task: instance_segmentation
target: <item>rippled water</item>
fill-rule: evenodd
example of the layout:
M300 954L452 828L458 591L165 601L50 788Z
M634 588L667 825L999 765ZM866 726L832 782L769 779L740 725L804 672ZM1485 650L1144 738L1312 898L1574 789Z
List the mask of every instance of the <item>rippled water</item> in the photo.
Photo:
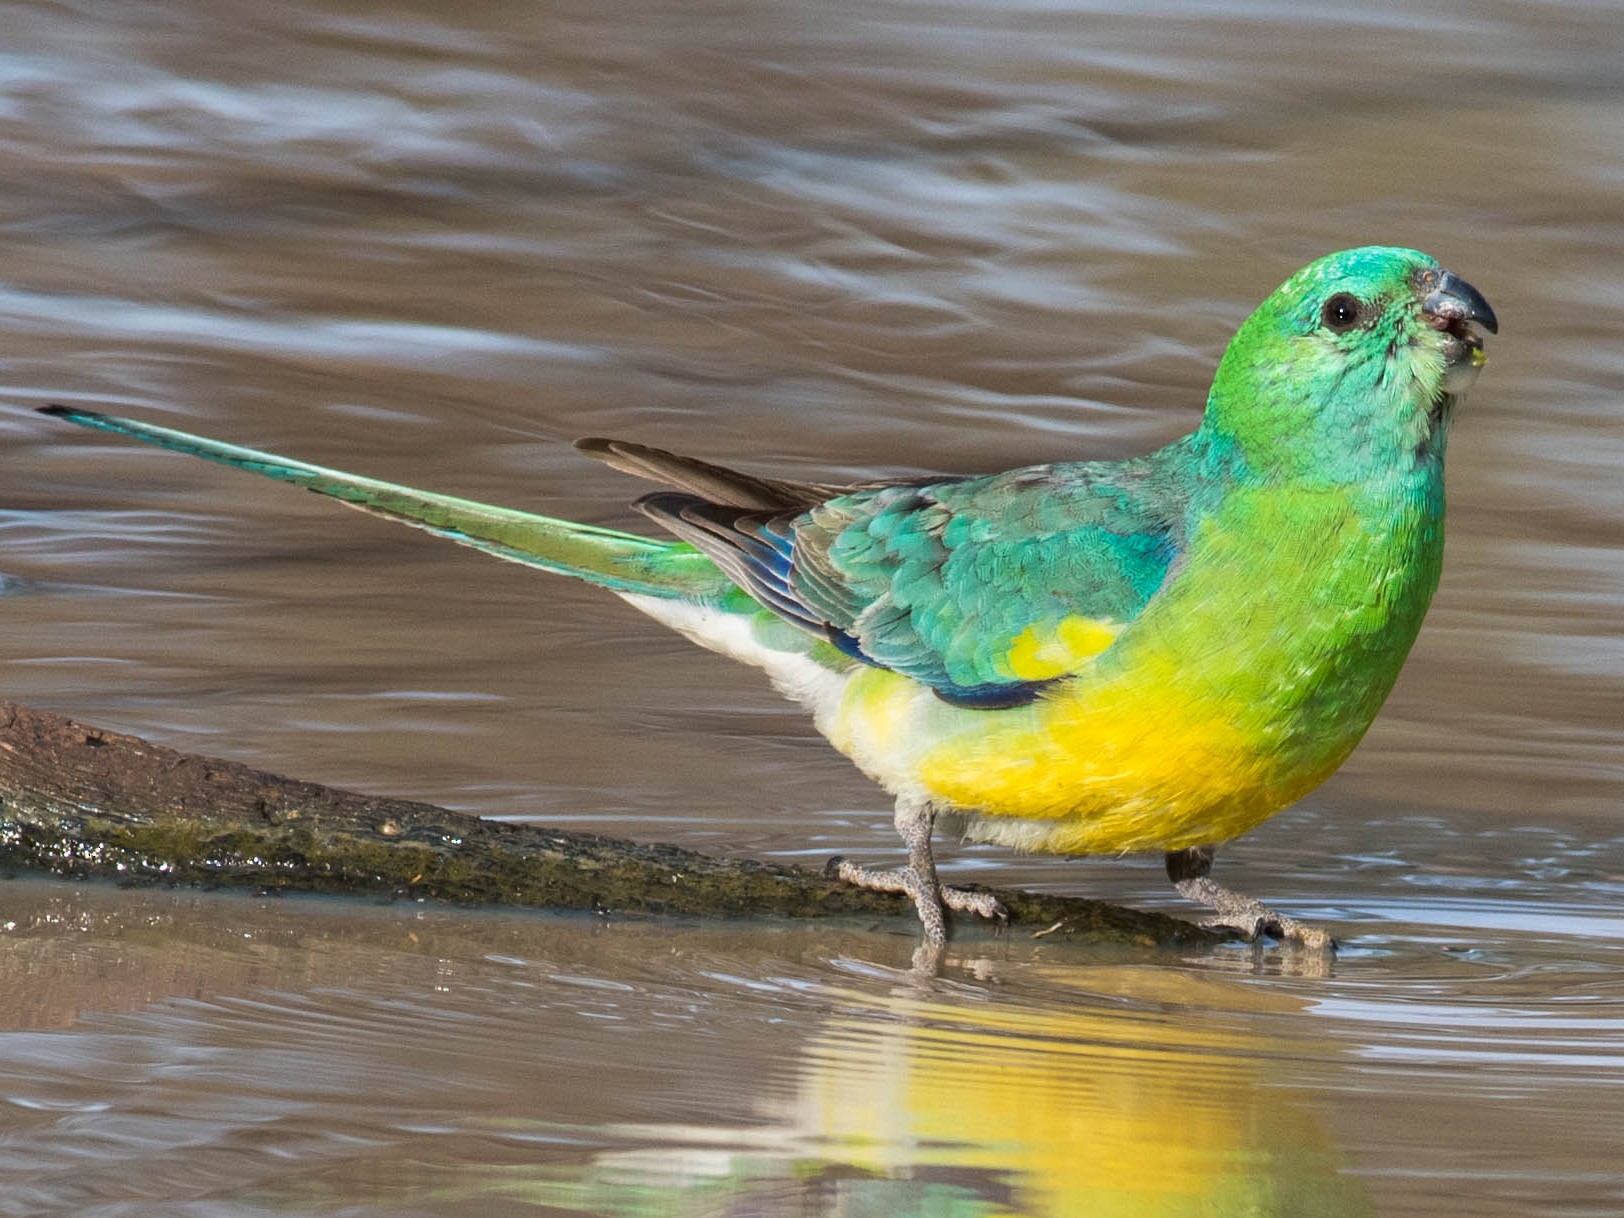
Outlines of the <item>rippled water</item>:
M1020 940L956 959L947 979L923 985L908 972L909 938L822 930L643 925L195 894L125 893L16 880L5 895L28 911L1 941L9 984L0 1008L0 1142L6 1148L0 1214L711 1214L1126 1215L1613 1214L1624 1204L1616 1134L1624 1114L1624 916L1592 907L1570 925L1487 901L1443 900L1430 921L1399 921L1360 943L1328 977L1295 977L1242 951L1207 960L1107 960Z
M1324 250L1373 241L1420 245L1485 291L1503 328L1451 444L1449 564L1427 628L1380 722L1339 776L1225 854L1224 876L1337 926L1349 946L1329 977L1296 977L1278 955L1231 951L1211 960L1088 960L1021 939L955 959L934 988L909 980L906 942L880 934L612 924L75 888L17 879L0 896L0 1214L474 1213L1613 1214L1624 1212L1621 946L1624 942L1624 409L1624 36L1609 4L1163 5L867 3L51 4L17 1L0 12L0 604L6 697L322 781L716 849L811 858L892 850L885 801L751 673L695 651L610 600L233 473L63 429L27 409L50 399L102 406L378 476L611 524L637 488L570 451L577 434L623 435L755 467L827 479L1141 451L1193 425L1215 357L1241 317L1295 266ZM978 848L953 855L952 870L1177 909L1155 865L1023 858Z

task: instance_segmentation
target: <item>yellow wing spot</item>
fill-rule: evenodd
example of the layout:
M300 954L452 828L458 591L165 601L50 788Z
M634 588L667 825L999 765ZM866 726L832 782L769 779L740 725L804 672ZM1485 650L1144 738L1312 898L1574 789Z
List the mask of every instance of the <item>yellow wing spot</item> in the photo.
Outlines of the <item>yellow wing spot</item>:
M1043 680L1073 671L1085 660L1101 653L1111 645L1121 628L1111 621L1071 615L1054 622L1035 623L1015 638L1005 659L1012 675L1021 680Z

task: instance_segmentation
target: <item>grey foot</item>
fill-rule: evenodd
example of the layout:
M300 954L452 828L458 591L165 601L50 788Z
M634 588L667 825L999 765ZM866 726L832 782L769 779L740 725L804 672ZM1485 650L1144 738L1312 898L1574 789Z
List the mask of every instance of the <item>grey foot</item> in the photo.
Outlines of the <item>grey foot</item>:
M1265 933L1286 942L1292 942L1312 951L1328 953L1335 951L1335 941L1326 929L1282 915L1257 900L1223 887L1209 877L1215 850L1209 846L1170 852L1166 855L1167 872L1177 890L1187 899L1215 910L1216 916L1202 921L1201 926L1218 929L1234 929L1250 942Z
M898 795L893 820L908 853L907 866L885 870L864 868L840 859L831 860L827 870L852 885L877 891L905 893L913 900L921 922L926 945L939 949L947 939L944 907L1007 921L1007 912L991 895L940 886L930 843L936 813L928 800L917 794Z
M946 942L946 926L943 908L974 914L1003 923L1008 921L1008 912L1002 904L989 893L939 885L933 870L928 874L911 866L889 869L866 868L844 859L831 859L829 869L834 876L854 886L874 891L906 893L913 900L919 915L927 942L940 944Z
M1290 918L1253 899L1242 898L1235 906L1221 909L1216 916L1202 920L1201 926L1213 929L1234 929L1250 942L1262 935L1270 935L1286 942L1293 942L1313 951L1335 951L1335 940L1324 928ZM1179 885L1180 892L1192 900L1204 900ZM1205 901L1216 907L1217 902Z

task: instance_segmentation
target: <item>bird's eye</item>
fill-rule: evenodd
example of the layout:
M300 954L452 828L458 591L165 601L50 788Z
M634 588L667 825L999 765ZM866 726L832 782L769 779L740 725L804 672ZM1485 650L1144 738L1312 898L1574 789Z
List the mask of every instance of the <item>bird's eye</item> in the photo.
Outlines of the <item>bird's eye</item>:
M1365 305L1350 293L1337 293L1326 300L1322 308L1321 318L1324 326L1335 333L1345 332L1353 328L1363 320L1365 315Z

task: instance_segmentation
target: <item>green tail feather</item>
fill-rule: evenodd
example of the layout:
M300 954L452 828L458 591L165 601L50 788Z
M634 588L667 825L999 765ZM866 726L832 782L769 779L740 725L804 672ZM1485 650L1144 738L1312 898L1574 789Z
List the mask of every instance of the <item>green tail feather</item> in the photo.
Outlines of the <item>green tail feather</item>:
M394 519L511 561L570 576L616 591L669 598L715 601L725 596L732 585L708 558L683 542L664 541L489 505L363 477L124 418L54 405L40 408L41 413L253 472L334 498L368 512Z

